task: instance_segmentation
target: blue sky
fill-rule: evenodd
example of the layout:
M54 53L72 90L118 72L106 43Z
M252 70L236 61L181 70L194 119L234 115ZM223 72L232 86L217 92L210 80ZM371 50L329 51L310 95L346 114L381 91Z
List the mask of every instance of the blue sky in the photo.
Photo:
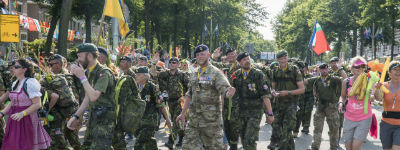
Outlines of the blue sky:
M272 31L271 24L271 20L280 12L284 5L286 1L287 0L255 0L259 3L266 7L268 12L270 13L269 18L270 19L266 20L263 26L257 27L257 29L263 36L265 40L274 40L274 35Z

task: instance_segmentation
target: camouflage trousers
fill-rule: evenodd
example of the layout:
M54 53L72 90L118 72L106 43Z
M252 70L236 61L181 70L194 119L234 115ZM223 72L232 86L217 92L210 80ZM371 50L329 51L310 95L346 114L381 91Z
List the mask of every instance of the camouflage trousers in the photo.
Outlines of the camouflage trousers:
M223 148L223 133L222 124L210 123L209 125L195 126L189 121L185 131L185 136L183 140L183 143L182 150L222 150ZM192 120L196 117L192 116L191 116L191 120Z
M115 126L115 111L108 110L104 110L101 112L97 112L91 111L89 112L89 116L88 125L85 133L84 142L82 146L82 149L87 150L111 150L112 140L114 132Z
M136 131L133 135L137 138L136 139L134 147L135 150L158 150L157 143L155 137L154 137L156 132L158 129L158 113L154 113L156 114L145 114L145 116L143 116L140 126Z
M66 123L63 131L65 139L66 139L74 150L80 150L81 145L78 134L79 132L80 131L69 130L71 129L67 128L67 124Z
M297 101L295 100L287 100L283 101L275 101L273 106L275 119L274 123L272 124L273 132L272 130L271 142L279 142L279 145L280 149L285 150L295 150L295 147L294 140L292 132L295 126L296 122L296 117Z
M176 117L178 117L182 111L181 105L180 104L180 100L178 99L169 99L168 102L169 112L171 116L170 117L172 125L172 133L169 137L169 140L174 141L179 136L184 136L184 130L180 128L178 124L176 122Z
M228 142L231 148L232 147L237 146L238 142L240 127L241 123L240 125L239 110L238 103L234 100L232 100L232 106L231 111L230 120L228 120L228 110L229 112L228 103L229 99L225 99L224 101L224 105L222 113L223 113L223 119L225 135L226 135Z
M262 117L263 113L263 109L256 109L249 108L242 110L241 108L240 113L240 117L239 121L241 129L240 130L240 136L244 150L255 150L257 149L257 145L256 141L258 140L259 136L260 124Z
M125 135L126 135L123 128L121 123L120 122L121 116L118 116L118 122L116 124L114 131L112 142L112 146L114 150L126 150L126 147L127 145L125 141Z
M5 122L3 118L0 118L0 146L1 148L2 144L4 134Z
M52 109L49 113L50 116L51 114L54 118L52 122L51 120L46 127L45 125L45 128L47 132L51 138L52 139L50 147L49 146L48 150L69 150L68 145L67 147L67 142L63 133L64 129L65 131L66 123L66 119L63 114L56 109Z
M339 132L338 130L339 134L338 132L339 136L338 134L339 142L342 134L343 125L344 123L344 113L339 113L339 120L340 118L339 123Z
M314 130L312 147L318 148L320 147L322 134L324 123L325 117L329 127L329 133L328 131L330 142L330 149L334 149L336 150L338 147L338 127L339 119L338 110L336 104L328 104L328 106L324 107L317 107L317 109L314 115Z
M297 111L296 116L296 126L294 130L294 132L299 132L300 127L302 124L303 128L309 128L310 126L311 117L314 103L314 98L312 94L313 93L307 93L303 95L302 95L299 101L298 105L300 109Z

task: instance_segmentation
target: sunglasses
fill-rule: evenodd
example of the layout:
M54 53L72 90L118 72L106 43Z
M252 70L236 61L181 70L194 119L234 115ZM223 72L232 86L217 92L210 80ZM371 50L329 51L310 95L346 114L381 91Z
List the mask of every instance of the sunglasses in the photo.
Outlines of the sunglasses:
M59 63L49 63L49 65L51 68L54 64L55 65Z
M174 64L178 64L178 62L174 61L168 63Z
M18 69L23 67L19 65L14 65L14 69Z
M365 68L367 66L365 65L361 65L359 66L352 66L352 68L356 69Z

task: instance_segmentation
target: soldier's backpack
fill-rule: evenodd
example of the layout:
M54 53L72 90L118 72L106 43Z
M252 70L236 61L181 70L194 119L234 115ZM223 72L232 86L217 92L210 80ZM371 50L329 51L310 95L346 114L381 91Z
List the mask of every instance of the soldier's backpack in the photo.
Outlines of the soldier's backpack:
M137 85L135 80L134 80L132 76L127 75L123 75L117 82L115 90L115 101L117 106L116 117L117 124L121 124L124 131L131 133L135 133L135 132L139 127L146 108L146 102L140 98L139 92L137 91L132 91L130 95L122 97L118 97L120 96L121 89L125 83L125 85ZM127 90L134 90L134 88L128 87L125 86L122 90L126 91ZM125 99L125 100L121 102L119 98Z

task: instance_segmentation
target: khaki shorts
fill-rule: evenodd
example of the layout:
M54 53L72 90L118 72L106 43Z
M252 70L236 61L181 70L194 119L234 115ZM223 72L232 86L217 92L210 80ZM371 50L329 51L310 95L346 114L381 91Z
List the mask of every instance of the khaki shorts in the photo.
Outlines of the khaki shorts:
M372 117L369 118L361 121L353 121L345 119L343 127L343 138L345 143L352 143L353 139L356 139L361 141L365 141L370 129L372 120Z

